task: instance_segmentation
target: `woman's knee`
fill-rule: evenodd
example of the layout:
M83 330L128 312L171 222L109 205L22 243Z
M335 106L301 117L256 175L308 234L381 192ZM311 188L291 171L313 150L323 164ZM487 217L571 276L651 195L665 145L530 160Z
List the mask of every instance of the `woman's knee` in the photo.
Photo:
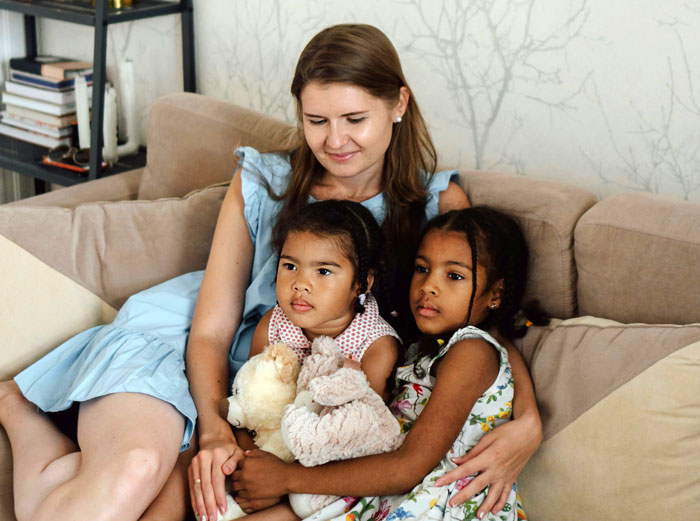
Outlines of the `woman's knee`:
M116 481L114 491L128 501L143 494L153 494L158 492L171 472L177 460L177 454L170 455L155 448L132 448L122 455L116 463L115 473L113 477Z

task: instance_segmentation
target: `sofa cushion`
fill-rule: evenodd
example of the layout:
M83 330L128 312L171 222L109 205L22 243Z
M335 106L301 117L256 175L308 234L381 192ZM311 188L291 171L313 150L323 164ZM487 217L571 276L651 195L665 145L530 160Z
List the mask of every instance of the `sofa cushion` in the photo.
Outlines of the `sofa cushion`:
M0 207L0 234L72 280L77 282L115 308L119 308L131 294L186 272L199 270L205 267L219 210L227 188L221 184L194 192L183 198L160 199L155 201L139 200L82 204L73 209L53 207Z
M3 288L0 299L0 316L4 317L0 322L0 337L2 344L0 351L0 381L9 379L54 347L80 331L111 321L116 314L116 310L98 296L45 263L5 237L0 236L0 271L3 275Z
M166 197L180 197L195 189L232 179L237 162L234 150L241 145L251 146L262 152L291 150L298 141L297 129L281 121L251 110L200 95L188 93L179 93L160 98L153 104L149 118L147 165L139 189L138 199L154 199Z
M573 229L578 220L596 201L595 196L587 190L557 182L521 176L481 171L465 171L460 173L460 182L474 205L481 204L492 206L511 215L519 221L530 249L530 266L525 300L537 299L546 313L551 317L568 318L576 314L576 270L574 260Z
M518 479L525 509L533 520L580 520L582 511L589 519L685 519L700 503L700 386L700 324L672 325L624 324L588 316L556 323L546 328L533 328L519 345L529 363L546 438Z
M575 229L575 253L578 270L578 297L580 314L588 314L625 322L669 323L680 324L700 322L700 214L700 205L688 202L645 193L624 193L607 198L597 204L582 217Z

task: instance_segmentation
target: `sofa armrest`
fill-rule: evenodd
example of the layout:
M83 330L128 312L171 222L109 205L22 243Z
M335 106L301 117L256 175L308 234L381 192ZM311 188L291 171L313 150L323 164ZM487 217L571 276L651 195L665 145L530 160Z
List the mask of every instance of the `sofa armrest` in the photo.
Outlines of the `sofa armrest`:
M144 169L140 168L65 188L9 203L4 206L53 206L67 208L72 208L84 203L102 201L120 201L136 199Z

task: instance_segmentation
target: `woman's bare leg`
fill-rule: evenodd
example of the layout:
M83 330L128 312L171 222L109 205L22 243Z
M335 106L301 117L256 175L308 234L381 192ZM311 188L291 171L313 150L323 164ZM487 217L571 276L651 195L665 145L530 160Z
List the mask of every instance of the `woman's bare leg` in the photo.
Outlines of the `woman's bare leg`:
M187 471L192 458L198 452L195 443L196 436L193 436L193 445L186 451L181 453L175 466L165 484L156 498L142 515L139 521L180 521L185 519L188 513L192 511L188 485Z
M39 501L57 486L74 476L80 465L80 454L75 443L62 433L35 405L24 398L15 382L11 381L0 382L0 423L7 433L11 445L13 458L13 482L16 514L19 520L28 519Z
M51 422L20 394L15 382L4 382L0 387L0 421L10 437L13 451L16 512L19 521L26 519L57 521L82 519L101 520L136 520L161 490L176 461L184 427L184 419L171 405L149 396L135 393L117 393L82 404L79 417L78 438L82 453L75 452L76 446L58 431Z

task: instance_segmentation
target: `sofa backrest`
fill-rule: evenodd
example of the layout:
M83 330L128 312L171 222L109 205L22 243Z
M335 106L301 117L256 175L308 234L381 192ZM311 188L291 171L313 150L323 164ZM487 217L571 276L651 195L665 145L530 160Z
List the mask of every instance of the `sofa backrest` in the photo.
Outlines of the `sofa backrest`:
M644 193L629 192L615 195L604 199L591 208L576 225L574 246L578 275L578 292L579 314L602 317L625 323L678 324L700 323L700 204Z
M596 203L596 197L588 190L562 183L510 174L480 171L463 171L460 175L460 182L474 205L489 205L509 214L519 221L530 250L530 262L525 300L537 300L544 311L551 317L568 318L575 316L577 312L576 282L577 276L574 258L574 228L580 217Z
M251 146L263 152L291 150L298 141L298 132L295 128L279 120L227 102L191 93L179 93L162 97L153 103L149 118L147 165L144 172L138 194L138 199L156 199L166 197L181 197L193 190L217 183L228 181L232 178L237 162L234 150L241 145Z

